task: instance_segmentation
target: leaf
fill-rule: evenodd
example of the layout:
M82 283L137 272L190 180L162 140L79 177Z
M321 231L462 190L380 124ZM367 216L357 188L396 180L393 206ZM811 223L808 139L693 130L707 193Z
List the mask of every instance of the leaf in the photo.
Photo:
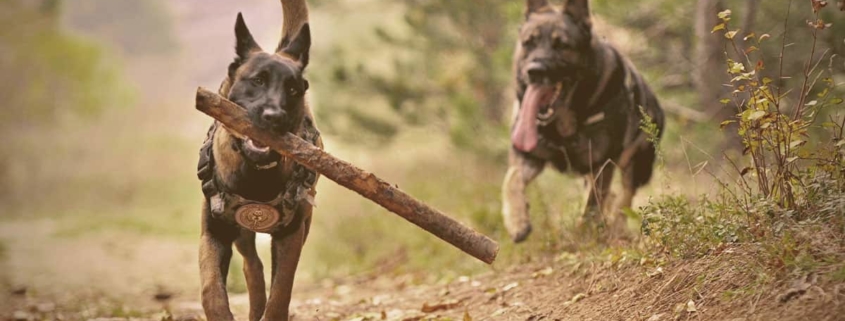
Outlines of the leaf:
M755 51L759 50L760 49L755 46L751 46L749 47L745 50L745 54L748 54Z
M792 148L798 147L803 145L807 143L806 142L805 140L797 140L792 142L789 145L791 149Z
M431 305L424 303L421 309L422 313L430 313L443 310L447 310L455 308L459 306L462 302L462 300L451 300L447 301L438 303Z
M807 106L815 106L819 103L818 102L817 100L813 100L805 104Z
M745 71L745 68L743 64L738 62L733 61L729 61L729 73L734 74L738 74Z
M723 129L728 125L737 121L735 120L726 120L720 123L720 129Z
M533 273L532 276L532 278L538 278L550 275L554 272L553 268L549 267L547 267L543 269Z
M733 39L738 32L740 30L735 30L731 31L728 31L725 33L725 37L728 39Z
M744 176L749 173L752 169L751 167L744 167L740 172L740 176Z
M724 98L719 101L719 102L723 104L727 104L731 102L732 100L729 98Z
M755 111L750 114L748 119L751 120L756 120L761 118L766 115L766 112L764 111Z
M715 33L717 31L721 30L725 30L726 28L726 27L725 23L721 23L717 25L712 28L711 33Z
M465 311L465 313L463 317L462 321L473 321L472 317L469 315L468 311Z
M772 37L768 34L765 34L761 35L758 39L758 43L759 43L766 39Z
M791 163L798 159L800 157L795 156L794 157L790 157L786 159L787 164Z
M743 41L747 41L749 39L755 38L756 36L757 35L753 32L752 32L748 34L743 38Z
M686 311L692 313L697 311L694 301L690 300L689 300L686 305Z
M773 80L772 79L768 77L764 77L763 80L762 79L764 85L767 85L773 82Z
M731 13L732 13L730 9L719 12L717 16L721 19L726 22L730 20Z
M519 286L519 284L518 282L514 282L504 286L501 291L504 292L506 292Z
M564 305L568 305L576 303L582 300L588 296L584 293L579 293L575 295L568 301L564 302Z
M837 105L842 103L843 101L843 99L841 98L834 98L830 100L830 104L833 105Z

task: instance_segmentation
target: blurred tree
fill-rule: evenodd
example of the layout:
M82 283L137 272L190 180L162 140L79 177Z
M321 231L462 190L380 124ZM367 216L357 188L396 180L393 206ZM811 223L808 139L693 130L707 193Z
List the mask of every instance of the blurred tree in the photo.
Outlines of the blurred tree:
M33 1L11 0L1 0L6 15L0 22L0 66L0 73L7 75L0 84L0 97L4 97L3 111L0 115L0 125L7 126L12 123L27 125L49 120L57 112L95 112L118 95L125 94L117 87L120 73L101 47L84 39L64 32L58 23L60 6L60 0L38 0L38 6L32 6Z
M66 8L63 14L69 27L87 34L95 36L126 55L138 55L168 53L174 53L178 48L178 42L173 31L173 20L168 11L166 2L162 0L73 0L73 5Z
M4 75L0 85L0 95L3 99L0 115L0 132L7 141L7 148L0 150L0 198L7 196L8 182L7 177L9 160L15 156L15 144L21 138L20 129L31 129L36 125L51 124L58 114L89 114L98 112L108 104L127 97L128 89L121 85L121 73L102 47L81 37L75 36L64 31L59 23L61 6L61 0L0 0L3 9L0 13L0 74Z
M357 89L386 101L393 117L398 118L399 122L381 120L355 108L347 108L340 114L337 109L320 117L341 117L357 124L354 129L374 132L377 136L388 137L396 133L396 126L431 124L447 131L457 146L478 150L505 149L488 143L507 134L506 115L514 96L506 90L511 80L511 58L518 23L521 16L523 2L500 0L487 1L403 0L403 29L377 27L374 33L392 54L386 57L392 67L388 72L381 72L369 65L352 66L338 58L331 76L335 85L354 84ZM344 53L339 50L335 56Z

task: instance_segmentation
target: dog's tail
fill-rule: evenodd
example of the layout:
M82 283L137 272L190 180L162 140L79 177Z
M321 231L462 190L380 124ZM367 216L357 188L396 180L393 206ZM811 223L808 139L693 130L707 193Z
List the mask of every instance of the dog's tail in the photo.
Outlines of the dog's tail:
M282 37L277 50L278 51L286 47L299 32L303 25L308 24L308 8L305 0L281 0L283 15Z

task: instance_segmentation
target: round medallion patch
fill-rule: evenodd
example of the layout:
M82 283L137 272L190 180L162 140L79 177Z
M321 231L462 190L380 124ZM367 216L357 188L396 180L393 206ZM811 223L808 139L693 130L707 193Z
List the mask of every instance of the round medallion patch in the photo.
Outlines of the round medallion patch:
M268 233L272 231L280 220L280 214L274 207L262 204L247 204L242 206L236 211L235 216L236 222L243 227L255 232Z

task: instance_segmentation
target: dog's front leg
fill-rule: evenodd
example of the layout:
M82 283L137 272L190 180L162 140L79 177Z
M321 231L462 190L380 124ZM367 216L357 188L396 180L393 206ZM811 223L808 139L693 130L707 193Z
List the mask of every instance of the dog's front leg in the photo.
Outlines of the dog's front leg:
M263 265L258 255L255 244L255 233L246 229L242 229L239 237L235 242L235 246L244 259L243 272L244 272L247 285L250 305L249 321L259 321L261 318L266 306L266 297Z
M509 167L504 180L502 188L502 213L506 229L514 242L521 242L531 233L531 227L529 213L529 205L525 192L527 185L537 177L543 170L545 163L544 161L528 157L516 151L511 148L509 160Z
M202 234L200 245L200 272L202 287L201 291L202 305L208 321L224 321L235 320L229 308L228 297L226 291L226 279L232 254L232 243L237 235L237 228L213 219L206 207L203 212Z
M264 316L266 321L289 321L289 307L295 274L305 240L310 228L311 214L311 207L306 204L300 204L302 219L293 221L298 227L291 227L273 235L272 244L272 273L270 295Z

